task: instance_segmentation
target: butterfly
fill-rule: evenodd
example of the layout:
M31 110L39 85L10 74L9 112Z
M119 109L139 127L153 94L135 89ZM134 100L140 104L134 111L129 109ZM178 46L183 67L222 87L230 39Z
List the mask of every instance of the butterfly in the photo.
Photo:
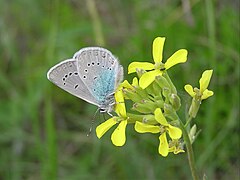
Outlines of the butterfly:
M115 101L114 97L114 93L116 89L123 79L123 67L119 63L116 57L114 57L110 51L106 49L99 47L87 47L81 49L74 54L73 58L65 60L57 64L50 69L47 74L47 78L56 85L64 90L77 97L85 101L94 105L98 106L100 112L105 112L109 113L114 110Z

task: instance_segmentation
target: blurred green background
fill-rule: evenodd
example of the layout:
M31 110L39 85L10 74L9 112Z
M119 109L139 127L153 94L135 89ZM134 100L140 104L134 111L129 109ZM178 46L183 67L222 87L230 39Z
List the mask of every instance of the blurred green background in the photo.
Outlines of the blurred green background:
M184 47L189 51L188 62L184 64L178 65L168 71L178 89L183 104L180 114L183 114L185 107L190 105L190 100L182 87L187 83L198 86L198 81L203 71L207 69L215 69L209 88L215 92L214 96L203 102L198 116L194 121L202 131L194 144L197 167L201 176L205 174L210 179L239 179L239 23L239 1L235 0L230 1L224 0L215 1L211 0L176 0L172 1L158 0L141 1L135 0L110 0L106 1L96 0L20 0L8 1L0 0L0 157L0 179L71 179L127 179L191 179L186 153L177 155L170 154L167 158L162 157L157 153L158 141L157 135L136 133L130 124L127 128L127 144L120 148L113 146L110 140L111 131L107 133L101 140L97 139L94 130L90 137L87 136L96 107L68 94L47 80L46 73L49 68L62 60L72 57L74 53L84 46L103 46L111 51L118 57L125 68L125 78L132 79L127 74L127 65L133 61L152 61L151 47L153 39L157 36L167 36L164 49L164 56L165 60L177 50ZM102 122L103 118L98 117L94 126Z

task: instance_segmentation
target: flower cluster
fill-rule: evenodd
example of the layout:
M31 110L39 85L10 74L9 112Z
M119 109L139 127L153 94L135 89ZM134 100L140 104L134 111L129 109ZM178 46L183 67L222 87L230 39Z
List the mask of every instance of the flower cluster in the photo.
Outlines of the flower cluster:
M112 143L117 146L123 146L126 141L126 134L125 132L127 124L134 124L135 130L139 133L149 133L158 134L159 140L160 141L158 149L159 154L165 157L171 152L177 154L184 151L183 148L184 143L182 139L182 128L180 125L181 121L177 113L181 105L181 101L176 88L167 73L170 68L177 64L186 62L188 52L184 49L180 49L167 59L165 63L162 62L163 56L163 49L165 38L163 37L158 37L153 40L152 54L154 63L144 62L133 62L128 66L128 74L136 72L137 76L133 78L132 83L130 83L126 80L120 84L115 93L115 101L116 99L115 111L117 115L112 117L98 126L96 129L97 138L101 138L109 129L115 125L117 126L111 136ZM213 95L213 92L207 89L212 74L212 70L206 70L203 74L200 80L200 89L195 88L193 89L191 85L185 85L185 89L193 99L189 112L189 116L194 117L196 116L198 109L202 100ZM128 101L132 103L132 109L126 111L125 101Z

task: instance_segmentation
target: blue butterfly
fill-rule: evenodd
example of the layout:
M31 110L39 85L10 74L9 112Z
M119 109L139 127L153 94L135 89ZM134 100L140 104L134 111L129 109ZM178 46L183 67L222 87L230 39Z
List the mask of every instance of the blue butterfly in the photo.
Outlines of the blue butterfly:
M123 78L123 67L120 65L118 60L113 56L111 52L106 49L98 47L87 47L82 49L75 53L72 59L65 60L54 66L48 71L47 76L48 79L59 87L73 95L86 101L97 106L100 110L100 112L105 112L109 113L112 111L115 104L114 93Z

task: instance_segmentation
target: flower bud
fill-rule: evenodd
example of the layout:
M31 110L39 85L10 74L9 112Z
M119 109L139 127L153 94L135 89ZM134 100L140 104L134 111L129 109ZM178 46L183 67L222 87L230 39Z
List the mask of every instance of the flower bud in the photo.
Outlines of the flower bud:
M157 107L157 106L153 101L147 100L143 100L143 101L136 103L133 105L132 109L137 111L141 113L150 113L154 112L154 111Z
M144 115L142 122L146 124L154 125L159 123L155 120L155 119L154 115Z
M136 87L135 90L138 95L143 99L148 99L148 95L146 91L146 90L143 89L139 87Z
M167 87L168 88L170 89L170 86L168 82L163 76L159 75L160 76L156 76L155 80L156 82L162 89Z
M137 111L141 113L151 113L152 112L149 108L144 105L140 103L134 103L132 109L132 110Z
M164 101L162 100L156 100L155 103L157 107L162 109L164 106Z
M162 76L166 79L170 87L171 92L175 94L177 94L177 92L176 87L175 87L167 73L168 72L164 72Z
M193 143L196 137L196 135L197 127L195 123L190 130L189 135L189 139L190 137L191 145Z
M153 87L153 83L151 84L145 89L148 94L154 96L155 96L155 93Z
M164 97L168 100L169 100L169 94L171 93L169 88L165 87L162 89L162 93Z
M139 79L146 71L143 69L138 68L137 67L136 72L138 76Z
M169 100L173 107L176 111L179 110L179 109L181 105L181 101L178 95L177 97L177 94L171 94Z
M130 90L124 89L122 91L124 95L125 98L130 99L134 102L140 102L143 98L140 96L135 92Z
M164 108L163 106L164 110L164 115L170 119L173 120L177 120L178 118L178 117L175 110L172 106L172 105L165 103L164 104Z
M157 85L159 84L154 81L152 85L155 96L156 96L162 99L162 93L161 95L162 89L159 85Z

